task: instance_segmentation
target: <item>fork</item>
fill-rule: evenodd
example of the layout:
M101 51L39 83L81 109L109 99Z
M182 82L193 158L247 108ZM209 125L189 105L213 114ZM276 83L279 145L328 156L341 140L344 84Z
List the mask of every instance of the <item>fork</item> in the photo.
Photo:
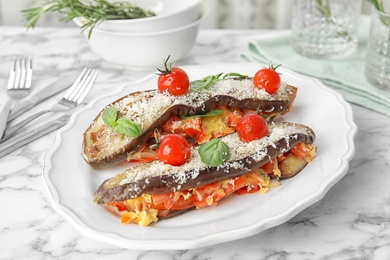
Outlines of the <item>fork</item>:
M7 123L10 109L13 103L17 99L21 99L29 94L32 80L32 57L22 57L20 58L14 58L7 87L7 96L9 97L3 109L0 113L0 138L3 136Z
M58 101L53 107L39 111L28 118L10 127L5 131L3 139L0 141L2 142L10 138L24 126L42 115L50 112L54 112L67 111L72 109L79 105L85 98L89 92L95 81L97 77L98 73L96 70L85 68L80 75L65 94L63 98Z

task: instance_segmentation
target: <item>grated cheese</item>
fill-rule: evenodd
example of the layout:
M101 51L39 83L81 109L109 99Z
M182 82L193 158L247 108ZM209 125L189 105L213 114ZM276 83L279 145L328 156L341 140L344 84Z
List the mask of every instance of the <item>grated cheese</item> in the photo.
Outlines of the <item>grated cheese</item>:
M223 137L220 139L227 144L230 149L230 153L231 155L229 161L218 167L225 167L227 172L231 169L241 169L250 171L250 169L245 168L244 164L237 160L250 156L256 161L260 161L269 156L266 147L269 146L275 146L275 142L285 138L288 145L286 151L290 149L288 140L291 138L297 138L296 133L301 133L311 135L309 128L302 127L302 125L290 124L271 124L269 127L269 135L265 137L248 143L244 143L240 141L237 134L235 133ZM119 185L123 185L127 183L158 176L170 175L174 176L178 184L184 184L187 180L186 173L190 172L193 174L189 177L193 179L198 176L199 172L209 167L202 163L198 151L198 147L191 147L191 159L182 166L173 166L156 160L147 164L140 165L130 168L123 173L124 177L119 183ZM111 182L110 186L114 184Z
M282 83L281 86L275 94L271 95L264 90L260 90L254 87L252 79L237 80L227 79L216 83L211 89L197 92L190 90L186 95L180 96L174 96L156 91L143 91L136 94L130 94L112 105L117 109L119 117L125 117L137 123L141 128L143 132L160 117L166 110L174 105L187 105L193 107L204 107L204 102L214 96L219 95L226 95L234 97L239 100L248 99L277 100L284 100L288 99L288 89L286 83ZM109 155L119 151L127 144L132 141L135 137L124 136L119 134L112 130L110 126L105 125L100 113L96 120L90 126L86 132L86 136L96 133L99 133L101 137L94 141L89 140L85 140L85 147L93 146L99 149L97 153L88 156L83 153L83 156L86 161L90 161L94 159L102 159ZM273 111L263 111L267 113Z

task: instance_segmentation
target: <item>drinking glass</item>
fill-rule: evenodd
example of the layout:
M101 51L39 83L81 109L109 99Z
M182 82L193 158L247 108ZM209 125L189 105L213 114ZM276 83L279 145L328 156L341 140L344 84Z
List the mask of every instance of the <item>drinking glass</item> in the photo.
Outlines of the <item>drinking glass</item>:
M390 15L386 13L378 11L373 7L371 14L371 22L369 36L365 66L365 74L368 81L372 84L380 88L390 90Z
M341 58L350 55L356 51L358 42L357 36L358 32L358 22L361 11L362 4L362 0L294 0L292 19L292 36L291 43L295 51L305 56L316 58L333 59Z

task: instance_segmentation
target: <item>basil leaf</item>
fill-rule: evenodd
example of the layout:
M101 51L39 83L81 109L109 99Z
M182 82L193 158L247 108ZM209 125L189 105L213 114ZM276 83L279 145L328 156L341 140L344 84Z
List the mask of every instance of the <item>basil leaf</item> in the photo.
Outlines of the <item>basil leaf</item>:
M135 137L139 136L142 132L142 130L139 125L135 123L131 120L126 118L121 118L117 120L117 131L120 135L121 134L128 136Z
M198 152L200 156L202 162L209 166L214 167L215 167L229 160L230 158L230 154L229 147L224 142L217 138L203 144L199 147Z
M111 127L115 127L116 125L117 115L117 111L114 107L110 106L105 109L102 114L102 118L105 124L111 126Z
M222 112L223 114L223 110L214 110L210 111L204 114L197 114L190 116L180 116L180 118L184 119L188 118L201 117L208 117L217 116L221 114Z

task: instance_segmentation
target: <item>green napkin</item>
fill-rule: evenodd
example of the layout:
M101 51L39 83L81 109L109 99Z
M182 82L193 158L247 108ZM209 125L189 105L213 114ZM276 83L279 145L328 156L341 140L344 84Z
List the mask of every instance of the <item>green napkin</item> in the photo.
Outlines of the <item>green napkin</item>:
M345 100L354 103L384 114L390 116L390 91L385 91L372 86L366 79L364 73L364 67L369 29L369 19L363 16L360 22L358 50L353 55L343 59L335 60L315 59L302 56L295 52L290 45L291 32L289 31L277 36L251 41L248 47L249 52L241 55L241 58L247 61L258 62L269 64L271 60L273 64L280 64L285 67L302 74L314 77L319 79L326 85L331 87L342 94Z

